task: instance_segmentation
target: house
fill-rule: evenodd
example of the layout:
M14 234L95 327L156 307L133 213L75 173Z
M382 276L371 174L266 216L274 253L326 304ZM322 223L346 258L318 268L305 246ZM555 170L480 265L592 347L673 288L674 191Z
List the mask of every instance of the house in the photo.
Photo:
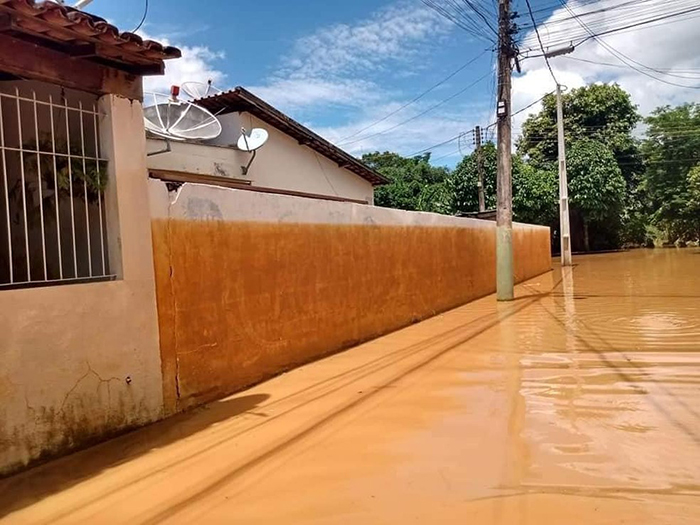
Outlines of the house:
M99 17L55 3L29 0L0 0L0 273L0 475L37 460L90 443L96 439L162 418L162 395L157 314L146 170L144 133L141 107L143 75L163 74L165 60L180 57L180 50L122 32Z
M389 181L354 157L281 112L245 89L238 87L233 90L194 101L217 116L222 126L222 134L215 139L207 141L170 142L169 148L162 139L148 138L148 151L152 153L160 151L165 153L149 155L148 166L152 176L166 180L213 183L257 191L280 193L317 198L373 204L373 187ZM241 169L250 162L251 153L239 150L236 145L242 129L263 128L270 134L267 143L260 149L246 174Z

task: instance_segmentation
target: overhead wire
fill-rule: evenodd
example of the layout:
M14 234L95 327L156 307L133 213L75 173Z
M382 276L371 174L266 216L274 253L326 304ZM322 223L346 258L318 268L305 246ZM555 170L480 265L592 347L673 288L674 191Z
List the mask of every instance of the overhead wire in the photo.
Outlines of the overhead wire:
M677 22L682 20L670 20L678 17L700 11L700 7L695 0L668 0L662 4L654 0L641 0L633 3L628 0L622 3L591 11L580 13L574 13L567 5L563 4L571 16L551 18L551 10L547 15L548 21L540 20L540 28L545 27L548 31L548 47L557 47L567 43L579 45L592 38L591 31L599 36L608 34L624 32L646 25ZM531 34L520 43L525 53L530 52L537 46L535 36ZM607 14L587 23L587 29L580 25L584 16ZM577 21L578 27L572 27L570 21ZM652 1L652 5L639 6ZM529 25L525 28L533 28Z
M145 3L143 15L139 23L134 30L131 31L131 33L135 33L137 31L142 27L146 20L148 14L149 8L149 0L145 0Z
M395 110L387 114L383 117L375 121L361 129L345 137L341 138L338 142L341 143L362 133L385 121L416 102L447 82L470 65L476 61L490 50L486 49L481 53L475 57L474 57L434 85L425 91L415 97Z
M679 69L677 68L653 68L652 70L657 71L670 76L692 80L700 79L700 68ZM626 69L628 69L627 65L615 64L607 62L596 61L570 56L561 56L562 59L570 60L597 65ZM682 75L679 73L685 73L688 75L696 75L694 76L690 76Z
M535 20L529 0L525 0L530 17L532 21L533 27L537 37L538 42L548 69L554 81L557 86L560 85L554 73L544 48L537 24Z
M430 146L409 155L407 157L414 157L421 154L426 153L433 149L453 142L460 139L465 133L465 132L460 132L459 134L444 141Z
M673 82L655 76L629 63L632 62L647 69L652 69L632 59L608 44L592 31L590 29L585 23L576 17L576 13L569 7L566 0L559 0L561 4L571 15L575 17L577 22L605 49L620 61L628 66L629 68L660 82L678 87L693 89L700 89L700 86L690 86Z
M384 130L362 137L349 141L338 144L344 146L353 144L387 133L396 129L425 115L461 95L483 80L490 75L491 71L487 72L487 73L457 92L435 104L414 116Z
M475 0L421 0L424 4L465 31L478 38L489 42L495 44L498 38L498 32L489 17L490 13L481 9Z

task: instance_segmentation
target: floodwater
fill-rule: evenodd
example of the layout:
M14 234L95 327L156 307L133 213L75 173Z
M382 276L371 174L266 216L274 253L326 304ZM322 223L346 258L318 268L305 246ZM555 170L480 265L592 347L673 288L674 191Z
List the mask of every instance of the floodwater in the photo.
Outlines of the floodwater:
M518 300L498 305L491 296L332 357L301 368L232 397L0 482L0 513L7 523L180 523L348 524L403 523L536 524L700 523L700 250L650 250L578 257L572 270L551 272L517 287Z

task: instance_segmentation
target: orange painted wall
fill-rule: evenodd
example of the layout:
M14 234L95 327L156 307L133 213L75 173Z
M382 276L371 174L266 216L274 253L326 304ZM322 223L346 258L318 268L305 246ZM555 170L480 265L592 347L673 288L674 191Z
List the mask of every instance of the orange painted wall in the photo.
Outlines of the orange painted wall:
M170 413L216 399L295 366L386 333L495 291L495 228L483 228L260 223L170 219L154 219L153 230L166 410ZM515 264L518 281L550 270L548 229L519 228L515 231Z

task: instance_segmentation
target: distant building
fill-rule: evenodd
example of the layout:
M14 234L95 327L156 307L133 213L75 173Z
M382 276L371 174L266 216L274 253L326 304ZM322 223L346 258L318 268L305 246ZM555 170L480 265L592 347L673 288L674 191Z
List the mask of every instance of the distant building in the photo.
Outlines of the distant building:
M289 194L373 204L373 188L388 181L357 159L300 124L243 88L239 87L231 91L200 99L195 103L209 110L219 118L224 130L218 138L208 141L171 142L168 153L149 155L148 164L152 177L173 180L225 185L258 191ZM246 176L240 168L248 163L251 154L237 149L236 145L242 129L263 128L269 132L269 141L259 150ZM165 150L165 139L153 138L148 139L148 151L152 153Z

